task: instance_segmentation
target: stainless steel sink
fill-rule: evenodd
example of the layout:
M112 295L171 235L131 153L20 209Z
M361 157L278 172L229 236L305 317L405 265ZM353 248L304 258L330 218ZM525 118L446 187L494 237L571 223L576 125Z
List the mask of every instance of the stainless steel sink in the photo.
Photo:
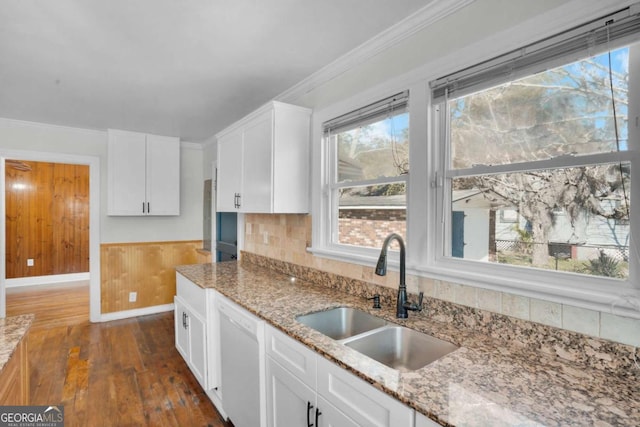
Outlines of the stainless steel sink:
M456 345L408 328L397 326L381 329L345 342L344 344L365 355L389 367L403 371L411 371L419 369L431 363L458 348Z
M372 315L360 310L347 307L339 307L334 309L298 316L295 320L318 331L336 340L342 340L383 326L387 324L385 320Z

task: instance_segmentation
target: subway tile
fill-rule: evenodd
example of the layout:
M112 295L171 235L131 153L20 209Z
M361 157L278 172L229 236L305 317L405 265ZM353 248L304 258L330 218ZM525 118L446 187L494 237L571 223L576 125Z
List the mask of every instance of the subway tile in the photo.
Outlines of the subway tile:
M496 313L501 313L502 309L501 305L502 301L502 292L486 289L478 289L477 294L477 307L481 309L490 311Z
M514 317L525 320L530 320L530 298L523 296L505 293L502 293L502 314Z
M562 305L562 327L568 330L596 337L598 337L600 333L600 313L596 311L567 305Z
M436 292L435 297L446 301L455 302L455 290L454 285L448 282L442 281L436 281Z
M633 319L602 312L600 318L600 337L633 346L640 346L640 319Z
M532 298L530 301L530 311L531 321L532 321L555 327L562 327L562 305L558 303Z
M476 308L477 304L477 288L469 286L457 284L454 285L455 299L455 303L463 305L469 307Z

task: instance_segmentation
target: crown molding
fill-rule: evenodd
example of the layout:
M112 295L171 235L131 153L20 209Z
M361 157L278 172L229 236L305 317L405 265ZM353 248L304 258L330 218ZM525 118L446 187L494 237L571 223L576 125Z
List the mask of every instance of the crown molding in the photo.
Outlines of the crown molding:
M476 0L431 0L427 5L398 23L365 42L319 70L274 98L276 100L284 102L293 102L298 98L384 51L396 45L416 33L474 2Z

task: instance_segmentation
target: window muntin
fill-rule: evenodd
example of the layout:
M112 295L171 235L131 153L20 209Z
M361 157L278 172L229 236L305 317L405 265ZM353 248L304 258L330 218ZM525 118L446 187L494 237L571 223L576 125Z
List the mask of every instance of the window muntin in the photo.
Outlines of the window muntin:
M393 97L393 102L386 108L377 103L377 111L372 114L363 114L360 121L350 119L349 126L333 126L338 130L332 131L330 127L325 135L333 162L328 185L331 216L331 244L370 248L380 248L386 236L391 232L395 232L405 237L406 233L406 216L407 204L406 187L409 168L409 114L407 106L408 96L405 92L403 103L397 103L397 96Z
M609 53L600 55L454 99L447 102L449 154L447 162L448 237L443 248L447 257L531 267L624 279L628 279L630 189L630 169L627 118L628 113L629 47L611 51L611 75L609 75ZM512 219L514 209L518 215L516 224L501 221L506 210Z

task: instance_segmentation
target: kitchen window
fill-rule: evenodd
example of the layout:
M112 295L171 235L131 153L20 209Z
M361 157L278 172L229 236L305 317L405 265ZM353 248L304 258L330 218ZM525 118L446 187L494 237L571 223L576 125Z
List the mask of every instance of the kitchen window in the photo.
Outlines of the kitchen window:
M606 297L605 287L632 288L633 279L637 280L638 256L631 230L637 220L631 219L632 204L638 200L637 169L637 93L640 89L634 84L640 74L640 18L621 12L432 82L432 101L437 119L439 152L433 183L437 190L437 220L443 227L432 249L436 254L433 266L462 271L469 277L483 277L484 283L507 279L519 286L560 294L580 283L581 290ZM537 283L532 283L531 268L536 270Z
M327 230L329 246L348 248L357 251L359 247L379 250L386 236L394 232L406 237L407 180L409 169L409 129L408 92L401 92L323 123L324 142L327 155L327 171L323 194L330 226Z

